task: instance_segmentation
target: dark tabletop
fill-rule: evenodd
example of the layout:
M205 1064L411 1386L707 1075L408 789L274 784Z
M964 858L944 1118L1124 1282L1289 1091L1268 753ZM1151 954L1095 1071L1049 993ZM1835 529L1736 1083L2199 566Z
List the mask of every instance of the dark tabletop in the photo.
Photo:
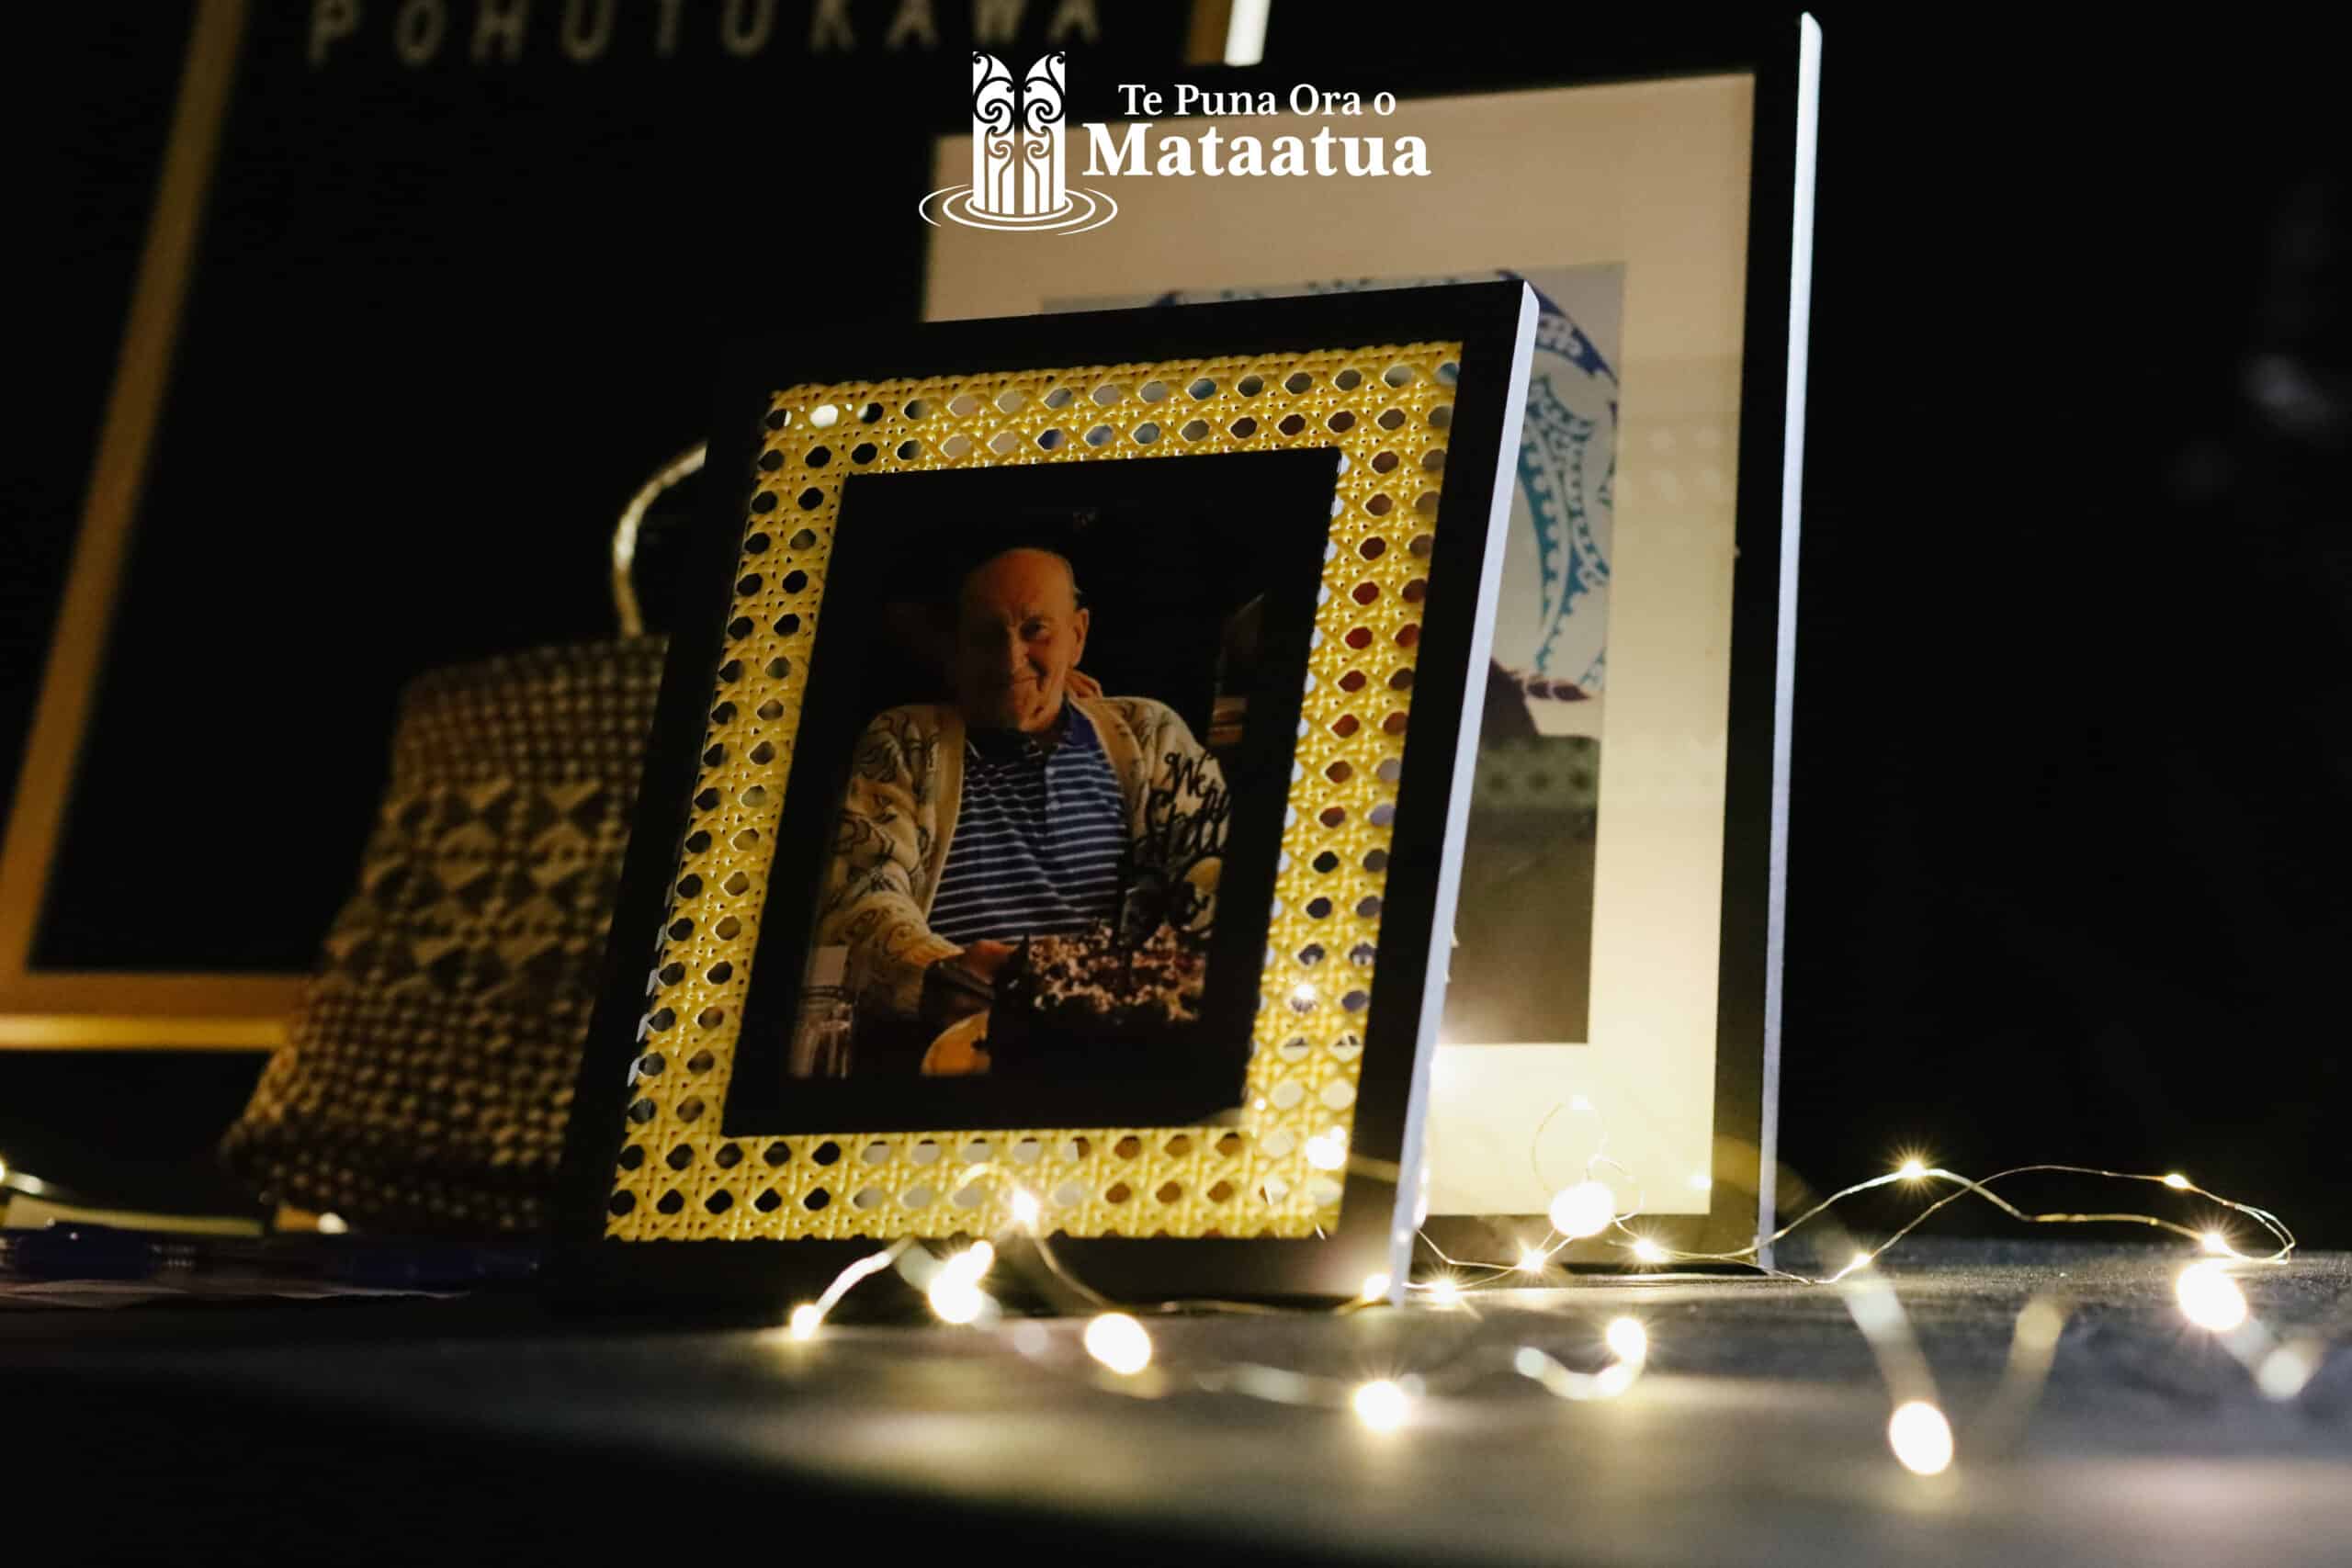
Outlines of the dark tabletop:
M1959 1437L1959 1462L1931 1481L1900 1469L1886 1446L1887 1385L1836 1293L1758 1280L1608 1281L1474 1299L1478 1310L1155 1320L1160 1397L1111 1391L1078 1348L1078 1323L1049 1322L1050 1346L1034 1360L1010 1348L1008 1332L840 1324L803 1345L773 1329L700 1329L550 1319L527 1297L0 1314L0 1426L17 1498L63 1509L85 1540L172 1549L179 1558L377 1554L416 1562L531 1559L644 1544L665 1564L751 1549L766 1563L831 1560L989 1562L1018 1551L1099 1562L1309 1561L1781 1563L1949 1562L2276 1564L2352 1562L2352 1255L2315 1255L2244 1278L2256 1316L2276 1335L2319 1334L2331 1353L2297 1399L2278 1403L2174 1303L2178 1250L1928 1242L1886 1260ZM1191 1373L1243 1359L1336 1379L1423 1373L1433 1393L1401 1430L1375 1434L1348 1414L1199 1390ZM1603 1324L1628 1311L1646 1321L1654 1348L1646 1375L1613 1403L1563 1403L1510 1371L1513 1348L1532 1344L1590 1368ZM2072 1303L2048 1378L2026 1419L2005 1438L1993 1408L2018 1307L2040 1292ZM888 1275L865 1287L878 1297L906 1292Z

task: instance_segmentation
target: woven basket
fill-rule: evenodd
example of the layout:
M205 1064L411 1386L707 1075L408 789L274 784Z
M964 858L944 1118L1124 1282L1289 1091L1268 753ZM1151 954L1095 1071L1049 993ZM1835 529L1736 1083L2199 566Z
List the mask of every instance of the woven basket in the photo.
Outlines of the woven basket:
M699 447L673 461L630 501L613 540L615 601L625 636L616 640L542 649L425 674L402 693L391 747L391 776L351 896L335 919L288 1035L220 1144L221 1157L267 1201L336 1214L357 1227L420 1234L495 1235L545 1227L662 671L664 639L645 636L630 577L639 525L653 499L702 465Z
M225 1160L271 1201L338 1214L357 1226L413 1232L507 1232L540 1228L557 1170L574 1077L594 1000L663 655L660 637L545 649L424 675L403 693L393 741L391 776L351 896L339 913L289 1034L220 1146Z

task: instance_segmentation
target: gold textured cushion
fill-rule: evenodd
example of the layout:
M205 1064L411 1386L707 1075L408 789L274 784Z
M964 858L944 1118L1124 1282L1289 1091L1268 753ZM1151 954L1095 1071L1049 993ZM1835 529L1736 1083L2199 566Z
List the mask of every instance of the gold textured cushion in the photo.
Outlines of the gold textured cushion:
M660 637L542 649L424 675L403 693L393 740L391 777L351 897L338 914L290 1034L221 1143L222 1156L268 1200L337 1213L356 1226L416 1233L514 1232L542 1227L556 1177L573 1082L592 1009L663 658Z

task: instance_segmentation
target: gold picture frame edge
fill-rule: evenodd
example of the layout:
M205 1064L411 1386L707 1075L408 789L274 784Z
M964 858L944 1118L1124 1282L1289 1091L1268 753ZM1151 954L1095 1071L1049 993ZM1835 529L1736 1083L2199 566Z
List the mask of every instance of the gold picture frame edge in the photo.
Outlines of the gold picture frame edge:
M0 852L0 1050L269 1049L280 1043L300 977L33 971L28 965L118 598L131 528L171 367L245 26L247 0L199 0L191 28L160 176L81 517Z
M1233 1173L1243 1184L1214 1204L1263 1199L1264 1213L1229 1231L1197 1213L1210 1185L1204 1168L1232 1130L1203 1126L962 1129L728 1134L723 1108L732 1086L735 1049L786 792L755 787L791 763L824 594L842 483L852 465L830 463L831 449L855 441L870 452L855 468L865 473L997 470L1310 446L1343 455L1325 529L1324 599L1307 663L1315 695L1304 709L1289 805L1381 796L1391 802L1409 724L1335 730L1337 749L1366 752L1355 773L1306 770L1312 714L1375 701L1403 715L1413 704L1402 688L1345 688L1332 664L1408 671L1418 666L1421 595L1428 571L1423 551L1399 546L1368 556L1339 547L1357 536L1427 536L1433 549L1444 463L1454 393L1441 367L1462 362L1467 341L1405 333L1385 340L1237 352L1200 352L1073 365L986 367L831 380L790 379L765 393L772 421L754 447L763 457L742 517L730 516L738 585L727 615L751 630L723 639L718 682L702 700L718 705L698 734L706 754L695 783L718 804L693 808L683 839L706 838L704 849L681 848L666 863L681 895L664 902L671 936L657 962L677 964L681 979L650 982L640 1017L671 1019L628 1059L627 1111L615 1165L606 1168L603 1241L629 1247L681 1241L835 1240L942 1237L997 1224L1014 1205L1012 1186L952 1204L984 1172L999 1175L996 1144L1033 1145L1031 1185L1064 1213L1053 1228L1068 1236L1309 1237L1337 1215L1345 1184L1287 1121L1316 1116L1304 1095L1268 1111L1271 1094L1251 1103L1289 1138L1280 1151L1259 1154L1251 1128ZM1313 1096L1343 1080L1348 1093L1320 1114L1351 1128L1363 1059L1362 1024L1331 998L1317 998L1316 1024L1281 1017L1267 988L1302 937L1342 941L1349 920L1368 921L1374 939L1386 881L1354 840L1371 832L1385 852L1394 828L1376 812L1349 818L1351 856L1362 863L1342 880L1372 879L1373 912L1351 908L1329 930L1300 923L1312 894L1306 850L1318 824L1295 809L1283 834L1283 863L1259 989L1269 1001L1251 1029L1261 1041L1244 1099L1282 1084L1301 1061ZM1188 394L1196 409L1217 401L1216 420L1236 422L1191 437L1179 426ZM1328 1043L1278 1062L1273 1045L1284 1033L1330 1031ZM1349 623L1395 625L1391 648L1376 653L1351 640ZM776 709L773 738L741 716L764 695ZM1386 585L1376 611L1349 591L1376 581ZM834 1188L878 1193L873 1204L831 1201ZM668 1073L661 1064L689 1048L702 1066ZM1083 395L1115 380L1134 387L1109 400ZM1426 361L1426 372L1386 379L1405 361ZM1321 367L1327 379L1288 387L1310 365ZM1084 1175L1093 1190L1081 1199L1059 1196ZM764 532L780 537L751 556L744 542ZM1044 394L1068 385L1082 393L1056 405ZM1066 425L1058 446L1043 443L1044 427ZM1267 1174L1280 1179L1281 1195L1258 1192ZM953 1151L985 1145L984 1155L957 1163ZM993 442L1015 429L1023 444L1001 449ZM730 880L741 910L716 895ZM753 1157L762 1144L769 1149L769 1177ZM791 632L760 630L771 620L793 625ZM788 506L797 487L805 489L799 514ZM1029 387L1009 410L999 397ZM928 423L929 446L908 432ZM1099 423L1108 431L1099 446L1087 429ZM1166 389L1157 401L1144 395L1155 382ZM1134 1169L1107 1168L1113 1153ZM780 539L792 527L808 543ZM706 1019L707 1039L687 1026Z

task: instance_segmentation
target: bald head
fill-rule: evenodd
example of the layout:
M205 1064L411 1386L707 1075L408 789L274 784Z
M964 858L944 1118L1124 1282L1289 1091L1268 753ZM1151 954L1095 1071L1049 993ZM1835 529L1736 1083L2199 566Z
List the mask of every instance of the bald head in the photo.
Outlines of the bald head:
M1003 551L978 565L964 578L958 592L956 667L957 699L967 722L977 728L1042 731L1059 718L1069 675L1083 653L1090 615L1079 604L1074 573L1069 559L1051 550L1023 547Z

